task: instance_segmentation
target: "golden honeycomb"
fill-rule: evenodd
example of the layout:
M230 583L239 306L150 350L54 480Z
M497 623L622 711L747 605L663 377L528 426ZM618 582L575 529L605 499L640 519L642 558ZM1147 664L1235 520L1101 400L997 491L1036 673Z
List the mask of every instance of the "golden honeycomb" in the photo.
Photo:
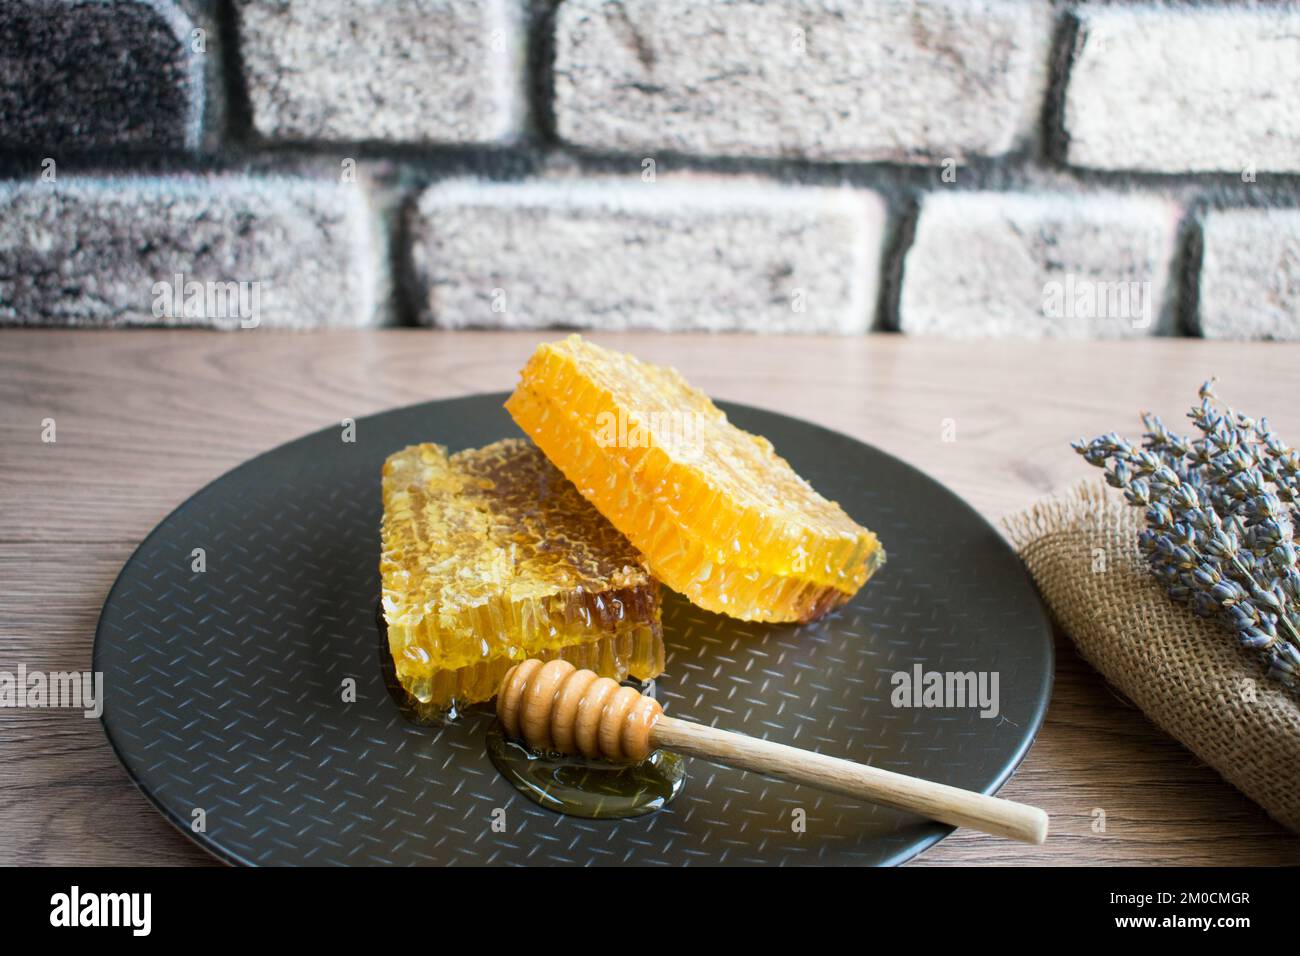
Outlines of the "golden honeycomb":
M450 455L436 443L411 446L390 456L383 467L382 606L396 674L401 685L427 709L449 709L492 698L501 677L512 663L531 657L561 657L615 679L656 677L664 667L659 584L647 573L635 549L578 492L530 441L512 439Z
M521 381L505 405L514 419L582 493L640 551L654 576L702 608L751 621L808 621L849 600L884 561L884 552L876 536L853 521L837 504L822 497L777 454L768 440L736 428L702 391L692 388L674 369L655 366L573 336L540 346L521 372Z

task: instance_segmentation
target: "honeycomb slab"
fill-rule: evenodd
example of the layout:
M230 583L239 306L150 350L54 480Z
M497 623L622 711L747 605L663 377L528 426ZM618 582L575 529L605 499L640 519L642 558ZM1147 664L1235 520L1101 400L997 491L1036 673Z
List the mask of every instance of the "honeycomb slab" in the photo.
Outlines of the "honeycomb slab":
M884 562L884 552L875 535L854 522L837 504L822 497L779 456L767 440L734 427L704 393L690 386L674 369L659 367L595 345L576 335L539 347L521 372L521 380L505 406L518 424L600 512L637 547L653 576L705 609L755 621L808 621L849 600Z
M450 455L437 444L412 445L390 456L383 467L382 606L398 682L427 710L453 708L489 699L510 664L530 657L561 658L619 680L629 676L643 680L658 676L664 665L659 584L648 573L635 549L529 441L513 439Z

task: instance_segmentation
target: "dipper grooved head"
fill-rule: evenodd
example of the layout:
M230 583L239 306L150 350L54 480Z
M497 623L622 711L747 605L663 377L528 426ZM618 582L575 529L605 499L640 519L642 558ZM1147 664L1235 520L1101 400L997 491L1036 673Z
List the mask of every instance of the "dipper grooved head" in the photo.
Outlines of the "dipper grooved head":
M609 678L599 678L591 670L579 670L563 659L546 662L531 658L509 669L498 690L496 710L507 736L522 740L532 749L545 752L575 753L590 758L637 762L645 760L654 749L650 731L663 714L661 704Z

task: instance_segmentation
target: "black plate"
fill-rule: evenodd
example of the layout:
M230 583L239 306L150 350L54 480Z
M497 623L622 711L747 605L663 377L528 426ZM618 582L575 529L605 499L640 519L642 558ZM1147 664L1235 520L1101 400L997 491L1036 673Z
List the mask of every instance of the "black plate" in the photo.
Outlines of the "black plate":
M223 861L251 864L890 864L906 860L946 835L951 827L693 759L683 794L664 811L617 822L563 817L531 804L498 776L484 752L485 717L442 728L419 727L404 720L381 679L376 623L380 467L387 454L407 444L435 440L457 450L520 434L494 394L428 403L360 419L351 444L333 427L261 455L205 487L167 517L129 559L105 602L95 639L94 669L105 673L104 727L122 762L143 792L167 818ZM669 594L664 613L669 662L657 692L671 714L979 791L996 791L1023 758L1043 718L1050 691L1054 657L1048 620L1020 562L991 526L952 493L910 466L841 434L771 412L721 402L737 426L765 435L814 486L882 537L889 562L849 606L810 626L749 624L704 612ZM1001 714L983 719L976 708L900 708L892 705L893 676L920 663L925 671L997 673ZM346 678L356 680L356 702L342 701ZM203 548L207 570L194 572L194 549Z

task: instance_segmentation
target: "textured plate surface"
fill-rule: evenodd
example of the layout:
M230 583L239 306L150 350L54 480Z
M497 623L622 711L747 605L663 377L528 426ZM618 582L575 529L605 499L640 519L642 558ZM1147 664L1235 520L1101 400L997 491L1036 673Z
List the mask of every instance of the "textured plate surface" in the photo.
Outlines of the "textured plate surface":
M376 623L380 467L387 454L409 443L434 440L457 450L520 433L503 409L504 393L422 404L359 420L352 443L333 427L254 458L197 493L162 522L128 561L105 603L96 636L93 667L105 675L104 726L119 756L144 793L175 824L224 861L253 864L881 864L903 862L951 831L919 818L691 759L684 793L666 811L623 821L579 821L535 807L498 776L484 752L485 717L442 728L417 727L404 720L381 678ZM668 713L966 788L992 792L1014 771L1041 723L1051 689L1052 643L1046 616L1017 558L992 528L960 499L915 469L853 439L791 418L720 402L737 426L765 435L815 487L881 536L889 561L850 605L811 626L749 624L702 612L669 593L664 613L669 666L657 689ZM894 674L922 670L997 674L999 715L981 718L978 707L893 707ZM356 701L344 701L347 679L355 681ZM204 571L195 571L195 549L203 549Z

